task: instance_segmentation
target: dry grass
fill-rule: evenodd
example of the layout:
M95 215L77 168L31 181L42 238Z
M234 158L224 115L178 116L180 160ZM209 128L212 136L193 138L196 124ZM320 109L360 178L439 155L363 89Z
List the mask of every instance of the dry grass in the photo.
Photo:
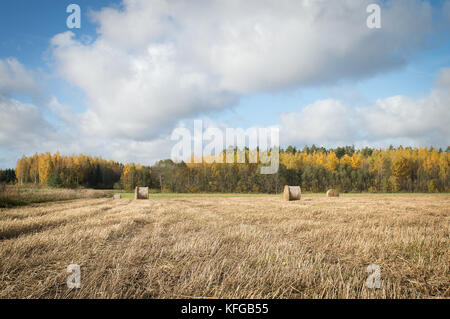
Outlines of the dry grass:
M42 204L0 211L0 298L184 298L188 297L245 298L444 298L450 297L449 244L449 211L450 195L365 195L328 198L324 196L304 196L301 201L284 202L280 196L248 197L218 197L158 198L136 201L131 200L91 199ZM365 285L367 275L365 271L369 263L381 266L382 289L368 289ZM68 289L66 285L66 267L73 262L81 266L81 289Z
M0 184L0 208L26 205L34 203L40 203L67 200L86 198L98 198L108 196L112 196L112 190L75 189L60 189L37 186L32 184L23 186Z

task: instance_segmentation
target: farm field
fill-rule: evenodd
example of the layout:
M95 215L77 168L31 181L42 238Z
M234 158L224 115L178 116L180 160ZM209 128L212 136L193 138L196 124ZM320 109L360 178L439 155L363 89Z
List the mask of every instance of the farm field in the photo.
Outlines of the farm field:
M305 194L300 201L284 202L280 196L205 196L153 196L148 200L98 198L46 203L0 210L0 298L450 298L449 242L450 194L403 194L347 194L339 198L327 198L322 194ZM66 283L68 274L66 270L69 264L78 264L81 268L81 289L68 289ZM368 289L366 268L371 264L379 265L382 279L380 289Z
M207 197L258 197L275 196L270 194L252 193L149 193L149 199L162 198L175 198L186 197L190 198ZM134 192L114 192L114 194L120 194L122 198L134 199L135 196Z
M32 185L28 186L21 186L0 184L0 209L10 207L27 205L35 203L41 203L68 200L92 198L111 197L112 190L76 189L60 188L62 189L46 187L40 187Z

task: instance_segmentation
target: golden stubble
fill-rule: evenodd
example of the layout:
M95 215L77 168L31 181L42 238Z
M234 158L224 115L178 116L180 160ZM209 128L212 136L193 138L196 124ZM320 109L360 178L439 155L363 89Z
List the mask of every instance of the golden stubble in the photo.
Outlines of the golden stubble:
M286 202L279 196L243 197L212 197L159 198L147 200L82 199L0 210L0 298L446 298L450 297L449 244L449 213L450 195L348 195L337 198L303 195L301 201ZM380 265L382 282L380 289L369 289L366 285L368 264ZM81 265L81 289L67 289L68 264Z

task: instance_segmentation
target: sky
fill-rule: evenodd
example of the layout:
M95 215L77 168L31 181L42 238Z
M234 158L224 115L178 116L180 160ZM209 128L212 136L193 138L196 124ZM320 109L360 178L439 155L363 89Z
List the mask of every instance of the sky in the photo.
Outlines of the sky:
M14 167L18 158L42 152L59 152L66 155L83 153L123 162L151 164L160 159L168 158L175 143L170 137L175 127L192 127L194 119L202 119L206 127L232 128L279 127L281 146L293 145L300 147L313 144L328 147L351 145L358 147L419 146L446 148L450 143L450 1L389 0L381 1L328 0L170 1L164 0L80 1L46 0L36 1L17 0L0 2L0 168ZM368 29L366 7L375 2L381 7L381 28ZM66 8L71 2L81 7L81 28L68 28Z

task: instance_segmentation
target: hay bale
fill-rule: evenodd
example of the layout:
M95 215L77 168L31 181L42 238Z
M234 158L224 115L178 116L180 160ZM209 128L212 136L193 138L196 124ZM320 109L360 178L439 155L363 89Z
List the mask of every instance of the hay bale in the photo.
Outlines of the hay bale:
M329 197L339 197L339 191L335 189L331 189L327 191L326 196Z
M121 199L121 195L119 194L114 194L113 197L114 200L119 199Z
M135 199L147 199L149 198L149 194L148 187L136 187L135 190Z
M284 190L283 196L284 200L289 201L300 200L301 196L301 190L300 186L291 186L285 185Z

